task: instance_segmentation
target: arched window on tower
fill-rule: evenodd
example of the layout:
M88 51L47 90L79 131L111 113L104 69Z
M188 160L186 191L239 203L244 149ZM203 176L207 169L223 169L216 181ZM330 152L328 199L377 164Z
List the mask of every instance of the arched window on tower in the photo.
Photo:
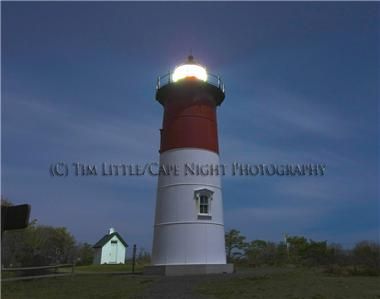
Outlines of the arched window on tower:
M195 190L194 192L196 203L198 219L211 219L211 206L212 196L214 192L208 189L204 188L204 189Z

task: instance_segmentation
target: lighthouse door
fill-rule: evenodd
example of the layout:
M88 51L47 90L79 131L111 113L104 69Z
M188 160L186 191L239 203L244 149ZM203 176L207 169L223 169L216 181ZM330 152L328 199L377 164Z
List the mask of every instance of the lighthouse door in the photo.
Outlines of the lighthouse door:
M108 262L113 263L117 263L117 241L111 241L110 257L110 261Z

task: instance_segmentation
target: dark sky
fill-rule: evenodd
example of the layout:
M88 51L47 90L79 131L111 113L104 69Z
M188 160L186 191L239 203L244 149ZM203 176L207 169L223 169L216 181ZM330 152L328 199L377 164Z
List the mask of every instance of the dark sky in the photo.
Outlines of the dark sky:
M2 194L15 203L31 203L33 218L37 218L39 223L67 227L78 240L94 243L112 226L124 236L128 243L136 243L150 251L151 244L156 184L156 177L50 177L49 166L57 161L99 164L105 162L143 163L157 161L162 108L154 99L156 77L182 63L191 49L196 59L214 73L221 75L226 84L226 99L218 111L221 160L228 164L234 161L252 163L326 163L327 169L325 177L233 177L228 175L223 178L223 190L226 229L237 228L250 239L281 240L284 232L350 246L360 239L379 239L379 106L380 3L293 2L205 3L52 2L48 3L2 2Z

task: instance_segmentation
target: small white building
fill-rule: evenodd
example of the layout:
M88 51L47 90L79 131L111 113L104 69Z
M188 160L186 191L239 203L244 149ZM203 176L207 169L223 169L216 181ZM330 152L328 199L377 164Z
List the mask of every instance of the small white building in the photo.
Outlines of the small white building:
M109 228L109 233L102 237L93 247L95 250L93 264L124 264L126 257L126 250L128 246L121 236L113 228Z

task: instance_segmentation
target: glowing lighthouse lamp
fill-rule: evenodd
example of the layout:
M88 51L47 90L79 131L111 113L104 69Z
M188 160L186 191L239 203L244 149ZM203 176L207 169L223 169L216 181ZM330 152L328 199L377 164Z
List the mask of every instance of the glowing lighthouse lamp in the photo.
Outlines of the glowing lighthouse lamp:
M173 81L176 82L179 80L186 78L191 78L200 80L205 81L207 81L207 74L206 69L199 65L193 64L185 64L176 68L172 76Z
M158 177L152 256L152 265L145 268L144 272L150 274L176 275L218 273L229 273L233 271L233 265L226 263L222 199L221 180L219 175L187 175L182 170L179 175L163 176ZM156 91L156 99L164 108L163 122L161 131L160 158L160 165L177 165L182 168L186 163L201 165L220 165L218 144L216 108L222 103L225 97L224 86L219 77L207 73L205 68L195 63L194 58L190 55L186 63L176 68L172 74L168 74L158 79Z

